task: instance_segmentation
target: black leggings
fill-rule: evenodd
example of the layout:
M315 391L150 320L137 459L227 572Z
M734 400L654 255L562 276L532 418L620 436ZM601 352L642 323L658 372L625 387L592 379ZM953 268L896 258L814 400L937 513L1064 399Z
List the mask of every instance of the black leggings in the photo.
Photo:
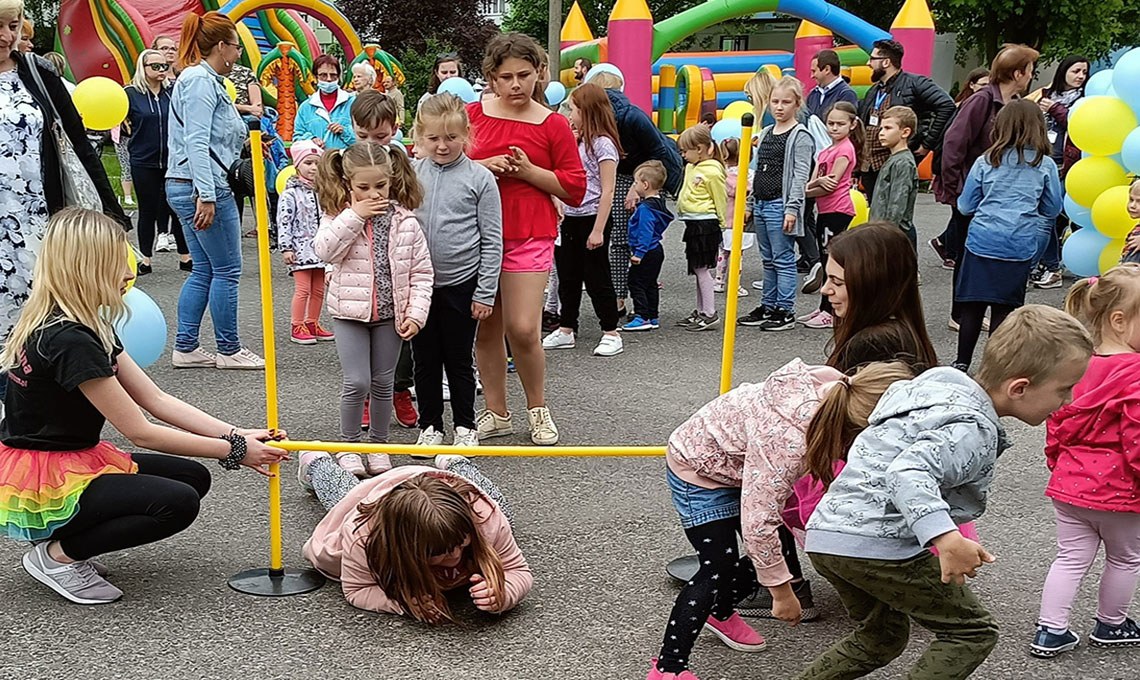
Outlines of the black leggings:
M958 333L958 344L956 365L964 369L969 367L981 332L985 312L987 307L991 308L990 334L992 335L1000 325L1016 307L1009 305L997 304L985 302L963 302L955 302L959 313L958 322L960 327Z
M847 230L853 220L853 216L840 213L822 213L817 216L816 223L819 234L825 239L825 243L838 234ZM821 295L819 310L830 314L833 310L832 306L827 296ZM827 267L828 258L825 246L821 256L822 266Z
M610 259L610 223L604 230L603 245L591 250L587 248L588 238L595 225L596 215L582 216L566 216L561 227L561 244L556 247L555 256L559 280L558 289L561 306L560 323L562 328L569 328L577 334L579 327L579 316L583 283L592 302L603 332L616 331L618 321L617 300L611 276Z
M208 493L212 478L204 466L194 461L174 456L136 453L131 456L138 466L138 474L105 474L93 480L79 497L79 509L69 522L52 534L51 540L58 540L64 553L71 559L84 560L103 554L158 541L178 533L190 526L199 513L200 500Z
M151 258L156 234L170 231L174 234L178 253L186 256L189 252L180 222L167 203L165 189L165 169L131 165L131 171L136 188L135 192L138 198L138 232L139 246L144 257Z
M686 536L698 553L701 566L694 578L681 589L670 615L657 665L663 673L679 673L688 667L689 655L698 636L710 614L722 622L731 616L736 602L755 589L757 583L755 569L749 557L738 555L737 536L741 528L740 517L734 517L704 524L685 530Z

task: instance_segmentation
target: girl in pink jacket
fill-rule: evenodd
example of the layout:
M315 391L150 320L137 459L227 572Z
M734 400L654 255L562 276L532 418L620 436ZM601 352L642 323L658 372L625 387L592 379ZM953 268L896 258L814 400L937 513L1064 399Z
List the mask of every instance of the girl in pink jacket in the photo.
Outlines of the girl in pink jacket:
M315 493L328 512L303 547L303 555L327 577L339 581L348 603L361 609L407 616L432 624L455 622L444 593L465 587L477 610L499 614L513 608L530 592L534 580L510 528L511 512L498 488L462 455L436 456L435 467L403 466L362 482L341 467L325 452L304 452L299 459L299 477L303 487Z
M688 669L689 655L702 626L737 651L752 652L763 650L766 641L733 610L737 601L754 590L757 580L772 592L774 617L795 624L801 619L801 607L791 587L792 576L784 560L777 530L796 481L819 464L808 460L805 436L810 424L822 438L815 448L830 459L845 455L846 446L863 427L880 396L893 382L914 377L902 362L869 364L850 378L830 366L808 366L796 358L758 384L744 384L707 404L670 436L667 453L667 479L684 532L700 557L700 571L681 589L671 613L659 657L653 659L647 680L697 680ZM737 556L737 533L741 535L748 555ZM835 439L823 442L824 433Z
M1102 276L1077 281L1066 298L1066 310L1086 324L1097 346L1083 379L1073 389L1071 402L1054 413L1047 422L1046 459L1052 474L1045 493L1052 499L1056 517L1058 555L1045 579L1038 628L1029 651L1035 656L1049 658L1077 647L1080 638L1069 629L1071 606L1082 580L1103 544L1106 560L1100 583L1097 617L1089 638L1094 647L1140 646L1140 627L1126 615L1140 576L1140 329L1140 264L1121 264Z
M313 243L315 254L332 267L327 283L327 307L335 323L336 345L344 376L340 409L340 436L343 441L360 441L365 398L371 395L369 437L370 442L386 442L391 415L393 381L402 341L411 339L426 324L433 286L433 272L426 239L414 212L423 200L423 191L406 155L374 142L360 142L346 149L325 152L318 169L316 187L323 218ZM379 474L392 468L388 455L344 453L338 456L341 467L359 477Z

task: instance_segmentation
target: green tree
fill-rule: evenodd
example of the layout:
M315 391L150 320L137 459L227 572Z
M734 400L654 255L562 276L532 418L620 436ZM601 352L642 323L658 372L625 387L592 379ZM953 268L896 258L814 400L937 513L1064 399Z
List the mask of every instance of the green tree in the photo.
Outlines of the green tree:
M25 0L25 16L35 24L34 48L37 53L41 54L55 50L54 44L60 7L60 0Z

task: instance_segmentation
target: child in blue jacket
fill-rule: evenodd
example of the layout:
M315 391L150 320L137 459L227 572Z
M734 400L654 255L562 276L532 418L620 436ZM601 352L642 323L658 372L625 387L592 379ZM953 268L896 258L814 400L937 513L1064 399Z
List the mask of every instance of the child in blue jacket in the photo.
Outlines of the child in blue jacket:
M634 188L639 198L638 206L630 218L628 227L631 266L629 274L629 287L636 316L622 328L627 331L647 331L659 328L659 291L657 283L664 259L664 251L661 244L663 234L674 218L660 192L666 181L667 171L662 162L653 159L637 167L634 174Z

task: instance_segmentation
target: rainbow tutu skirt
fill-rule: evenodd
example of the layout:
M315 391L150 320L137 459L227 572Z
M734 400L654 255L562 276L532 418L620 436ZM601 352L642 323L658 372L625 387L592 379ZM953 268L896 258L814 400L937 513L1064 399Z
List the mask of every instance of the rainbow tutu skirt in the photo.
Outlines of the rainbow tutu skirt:
M73 518L79 508L79 498L91 481L104 474L132 474L137 472L137 466L129 455L108 442L101 442L93 448L75 451L40 451L11 448L0 444L0 531L17 540L26 541L44 540Z

